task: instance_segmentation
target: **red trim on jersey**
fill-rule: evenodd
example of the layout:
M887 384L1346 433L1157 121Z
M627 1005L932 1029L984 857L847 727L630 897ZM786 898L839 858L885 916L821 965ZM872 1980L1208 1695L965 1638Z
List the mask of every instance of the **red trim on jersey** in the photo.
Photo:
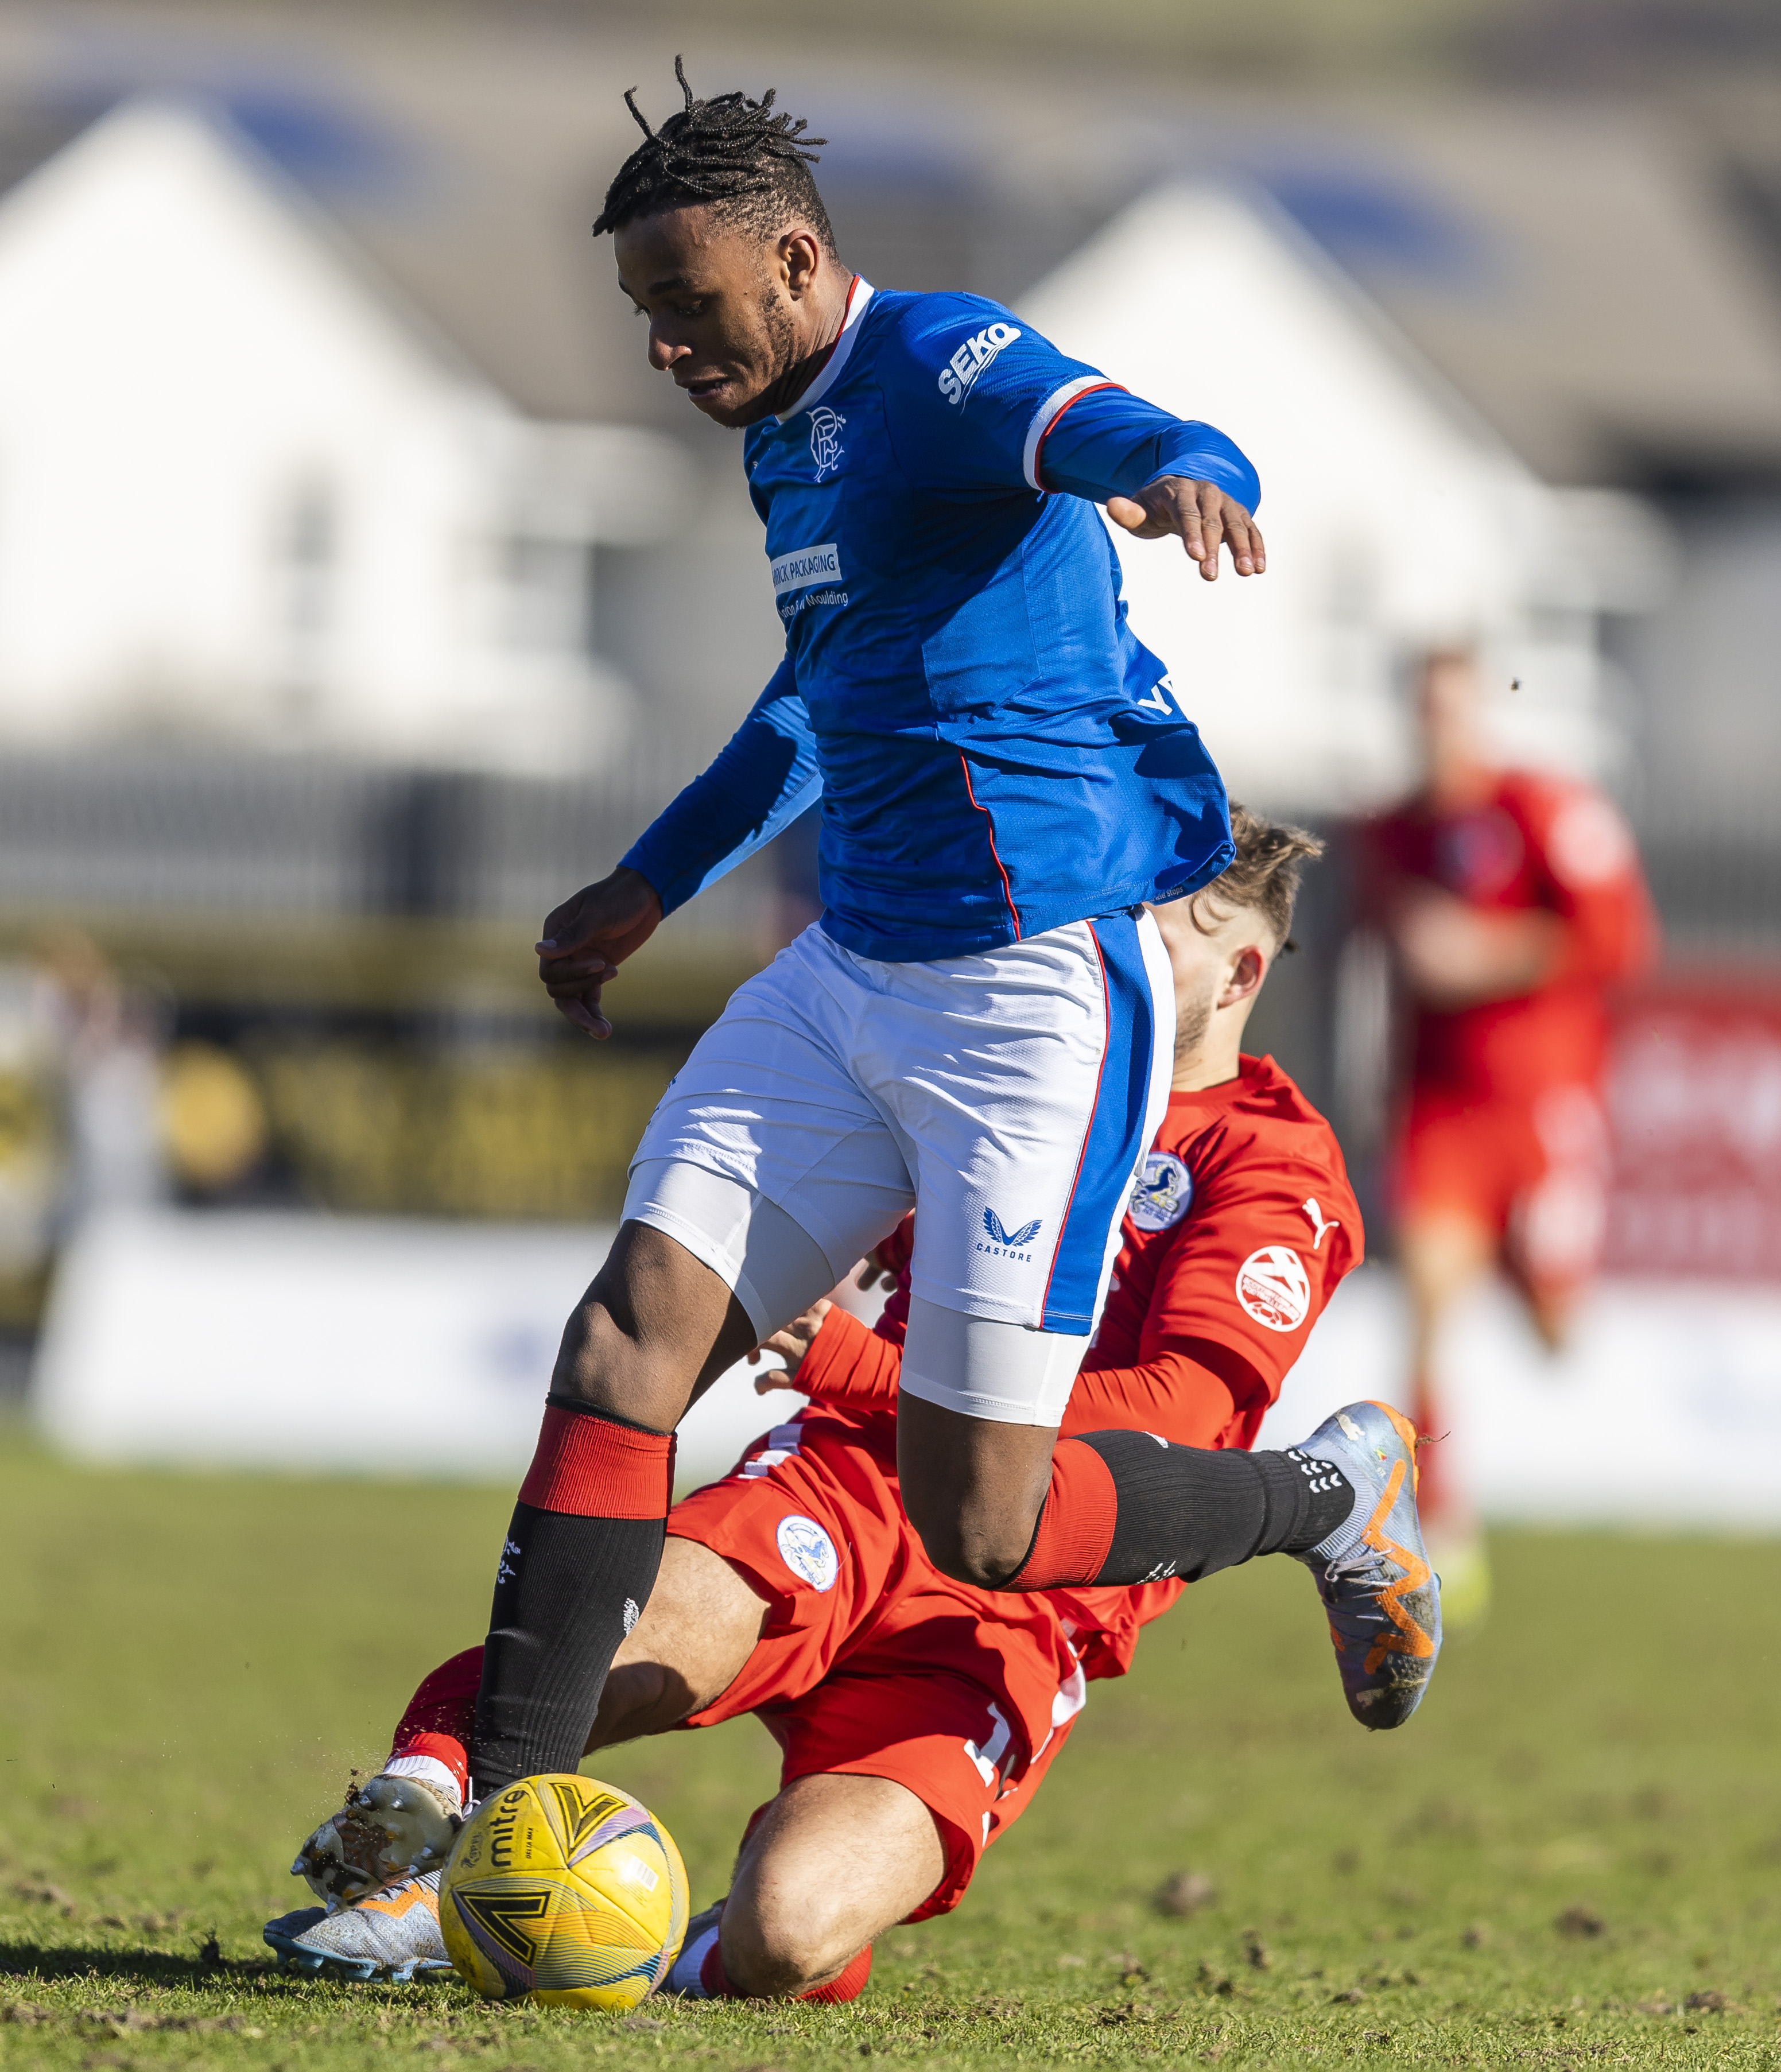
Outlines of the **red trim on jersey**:
M1080 390L1058 409L1041 432L1034 450L1033 473L1035 482L1041 479L1043 455L1046 442L1063 415L1086 396L1107 389L1123 389L1125 385L1109 380Z
M1049 1305L1051 1290L1069 1217L1094 1124L1108 1053L1111 1045L1111 1002L1104 960L1092 923L1086 924L1096 951L1100 971L1105 1026L1102 1054L1097 1069L1095 1093L1084 1130L1071 1186L1058 1228L1052 1260L1040 1306L1042 1319Z
M861 283L862 278L857 272L852 278L844 306L843 319L834 336L821 352L805 385L805 394L826 369L847 329L854 298ZM788 416L794 414L798 408L806 406L801 404L788 408Z
M672 1499L674 1437L613 1423L594 1412L572 1412L552 1404L546 1406L536 1453L518 1496L520 1501L537 1509L570 1515L639 1519L664 1519Z
M1018 914L1012 898L1010 882L997 848L992 815L976 799L968 763L961 750L960 759L970 803L975 809L984 814L988 827L988 834L992 855L1002 878L1006 901L1014 925L1016 940L1022 939Z

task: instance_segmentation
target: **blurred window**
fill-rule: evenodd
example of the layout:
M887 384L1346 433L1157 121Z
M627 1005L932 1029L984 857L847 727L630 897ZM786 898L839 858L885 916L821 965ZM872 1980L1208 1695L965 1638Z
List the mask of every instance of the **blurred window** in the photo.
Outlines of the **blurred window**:
M504 543L502 559L505 596L503 629L504 643L524 651L586 655L593 652L593 549L582 540L515 535Z
M319 477L299 478L286 492L275 522L273 545L279 673L286 687L301 696L314 693L325 670L327 645L337 618L342 528L337 495L332 485Z

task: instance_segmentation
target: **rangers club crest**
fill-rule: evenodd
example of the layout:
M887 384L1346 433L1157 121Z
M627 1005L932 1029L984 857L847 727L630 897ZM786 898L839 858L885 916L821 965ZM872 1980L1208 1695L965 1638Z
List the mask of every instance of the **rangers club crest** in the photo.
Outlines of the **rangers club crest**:
M827 474L835 471L844 451L840 436L847 420L832 409L824 405L811 411L811 450L815 466L815 480L820 483Z
M1269 1330L1285 1333L1298 1329L1305 1321L1311 1305L1309 1277L1299 1254L1289 1247L1272 1244L1253 1252L1244 1262L1236 1277L1236 1293L1243 1308L1250 1317Z
M1167 1153L1152 1153L1147 1157L1131 1192L1127 1214L1139 1230L1150 1233L1169 1228L1180 1221L1191 1206L1194 1190L1191 1174L1180 1157Z

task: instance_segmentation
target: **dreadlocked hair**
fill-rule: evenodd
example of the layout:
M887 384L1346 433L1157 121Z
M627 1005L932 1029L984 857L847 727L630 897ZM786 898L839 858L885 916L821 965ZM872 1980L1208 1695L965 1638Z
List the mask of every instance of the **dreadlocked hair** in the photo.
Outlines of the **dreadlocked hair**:
M828 143L825 138L805 138L806 120L774 111L775 89L769 88L759 102L737 90L706 100L696 100L678 56L674 70L685 96L685 107L654 130L637 106L633 88L623 97L646 139L625 161L607 192L602 212L593 227L596 237L636 219L686 206L708 204L722 216L767 236L778 232L790 216L800 217L816 233L830 257L837 256L833 231L808 166L818 162L813 146Z
M1216 927L1243 910L1254 910L1264 916L1281 950L1296 950L1289 935L1304 865L1324 853L1325 842L1310 832L1287 823L1274 823L1234 800L1230 804L1230 826L1236 856L1224 872L1191 898L1190 906L1196 926ZM1201 922L1202 902L1207 902L1205 923Z

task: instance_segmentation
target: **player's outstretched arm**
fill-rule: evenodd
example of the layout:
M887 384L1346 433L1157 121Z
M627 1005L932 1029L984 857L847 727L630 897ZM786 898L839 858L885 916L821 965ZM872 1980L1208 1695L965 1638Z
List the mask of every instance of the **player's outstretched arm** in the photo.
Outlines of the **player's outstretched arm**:
M1221 545L1228 549L1236 572L1244 577L1265 572L1267 556L1261 532L1248 510L1226 491L1211 482L1166 475L1141 487L1133 495L1111 495L1104 506L1110 520L1141 540L1178 536L1188 557L1198 563L1202 578L1207 582L1217 580Z
M759 849L821 796L821 784L809 721L788 661L782 664L736 732L711 766L682 791L633 846L612 874L575 894L548 915L537 947L541 980L566 1018L598 1040L611 1035L611 1025L601 1009L601 988L615 976L619 963L648 939L663 919Z
M965 298L928 298L907 322L900 340L905 356L893 366L892 437L900 464L911 479L938 490L1018 487L1101 504L1114 522L1141 539L1177 536L1206 582L1216 580L1221 549L1228 549L1239 575L1264 573L1266 551L1254 517L1261 489L1256 468L1232 438L1205 421L1181 418L1134 394L1010 318L977 329L989 306Z

